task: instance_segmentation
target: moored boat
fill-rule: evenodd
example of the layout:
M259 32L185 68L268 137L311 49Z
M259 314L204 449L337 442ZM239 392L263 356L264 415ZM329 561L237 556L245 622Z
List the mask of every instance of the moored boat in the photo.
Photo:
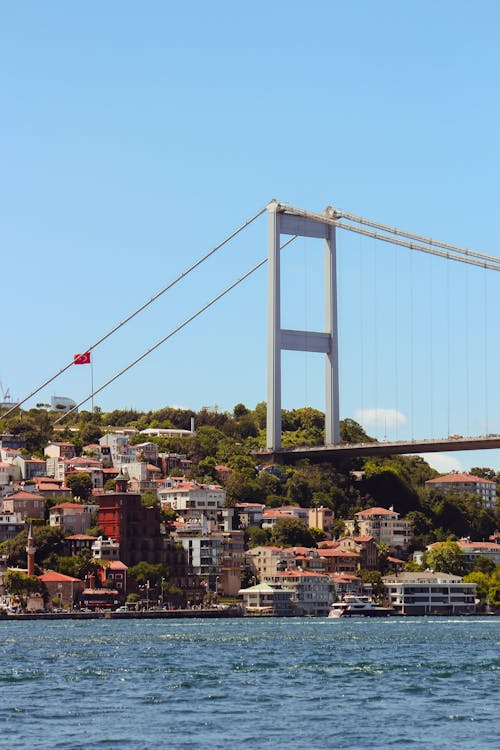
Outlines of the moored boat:
M389 616L393 611L389 608L377 605L367 596L357 596L347 595L340 601L334 602L331 606L328 616L329 618L350 617L384 617Z

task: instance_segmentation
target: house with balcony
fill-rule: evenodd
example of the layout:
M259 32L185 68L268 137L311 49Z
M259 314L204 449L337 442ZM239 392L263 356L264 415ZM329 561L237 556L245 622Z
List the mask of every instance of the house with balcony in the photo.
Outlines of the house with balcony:
M225 506L226 492L218 485L208 485L185 481L177 483L175 486L158 489L157 493L162 507L169 507L176 511L179 519L187 523L194 521L201 522L202 516L206 519L209 530L217 531L217 524L218 512Z
M243 598L243 611L245 616L291 616L294 612L294 608L292 604L293 591L278 584L272 584L267 582L257 584L247 588L242 589L237 593Z
M384 576L383 581L391 605L397 614L408 615L448 615L473 614L476 610L475 596L477 587L475 583L464 583L461 577L445 573L426 570L417 572L406 572Z
M390 548L405 550L409 545L411 540L412 530L412 524L403 518L391 508L387 509L380 507L373 507L356 513L354 519L345 521L345 525L349 535L360 536L371 536L377 543L386 543ZM359 528L359 535L355 530L356 523Z

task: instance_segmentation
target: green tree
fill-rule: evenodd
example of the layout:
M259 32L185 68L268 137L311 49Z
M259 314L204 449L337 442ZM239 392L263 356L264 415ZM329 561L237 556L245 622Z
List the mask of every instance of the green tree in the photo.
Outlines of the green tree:
M153 564L143 561L128 569L128 576L134 579L138 585L145 585L149 581L150 586L155 587L161 584L161 578L168 579L170 575L170 569L168 565L162 564Z
M494 562L489 558L483 556L479 556L474 562L473 571L481 572L486 574L490 577L494 572L496 567Z
M66 477L66 484L71 490L74 498L79 498L84 501L87 501L91 497L93 485L92 480L89 474L85 472L71 472Z
M259 546L265 546L269 544L270 536L270 531L259 526L250 526L246 532L248 547L251 548Z
M279 519L271 530L271 544L282 547L293 547L298 546L309 547L315 547L316 543L313 535L305 522L300 519L290 516L290 518Z
M370 571L365 569L361 569L360 576L364 584L369 584L372 588L372 595L374 600L380 603L383 602L386 597L386 590L382 578L382 574L378 571Z
M5 574L5 586L11 595L25 597L33 593L43 593L44 587L43 583L35 576L30 576L20 571L10 570Z
M46 560L53 554L62 555L65 535L61 529L47 526L33 526L33 533L36 548L35 561L38 565L43 566ZM0 544L0 555L6 555L11 565L21 567L26 564L26 550L28 531L24 530L12 538Z
M80 428L80 438L83 446L97 443L103 434L101 427L93 422L89 422Z
M425 555L425 560L427 567L436 571L461 576L465 575L464 557L463 553L459 545L456 542L450 541L435 544Z
M483 604L488 598L489 590L491 581L490 580L490 576L483 572L477 571L473 571L464 577L464 582L469 582L477 584L476 594Z

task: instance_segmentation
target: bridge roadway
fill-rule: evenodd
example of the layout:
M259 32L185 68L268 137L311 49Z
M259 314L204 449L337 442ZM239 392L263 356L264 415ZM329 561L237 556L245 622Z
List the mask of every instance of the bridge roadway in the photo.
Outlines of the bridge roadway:
M348 458L362 456L382 456L400 454L415 454L437 452L479 450L500 448L500 435L490 435L478 437L463 437L414 441L380 442L353 444L310 446L304 446L274 450L267 449L256 452L256 457L266 464L272 463L283 464L293 463L302 459L308 459L313 462L326 462L339 458Z

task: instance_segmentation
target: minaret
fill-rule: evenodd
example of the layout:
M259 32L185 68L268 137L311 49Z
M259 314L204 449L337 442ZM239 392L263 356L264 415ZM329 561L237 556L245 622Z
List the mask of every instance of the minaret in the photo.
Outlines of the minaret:
M32 525L30 524L28 535L26 550L27 556L27 575L31 576L35 575L35 555L36 549L34 541L32 529Z

